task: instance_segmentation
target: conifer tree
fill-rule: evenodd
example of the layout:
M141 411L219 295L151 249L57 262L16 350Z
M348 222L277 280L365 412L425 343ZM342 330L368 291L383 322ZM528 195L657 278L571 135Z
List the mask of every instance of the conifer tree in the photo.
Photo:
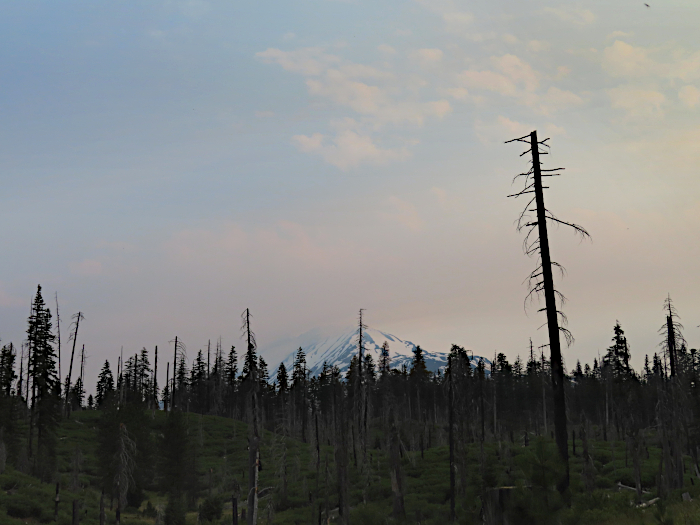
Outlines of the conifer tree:
M288 388L288 377L286 368L283 362L281 362L278 368L277 377L278 393L283 394L287 392Z
M104 404L114 392L114 381L109 362L106 360L98 377L96 388L96 402L98 407L102 407Z
M36 426L37 433L37 454L34 460L34 469L42 479L48 479L52 476L55 466L55 448L56 444L55 429L58 423L59 415L58 378L56 368L56 357L53 345L54 337L52 330L51 313L45 305L41 292L41 286L38 286L32 309L32 313L28 321L27 344L31 353L28 368L32 383L32 391L29 445L30 457L33 451L33 431Z
M389 349L389 345L388 341L384 341L382 345L378 366L379 368L379 373L382 378L389 374L391 361Z

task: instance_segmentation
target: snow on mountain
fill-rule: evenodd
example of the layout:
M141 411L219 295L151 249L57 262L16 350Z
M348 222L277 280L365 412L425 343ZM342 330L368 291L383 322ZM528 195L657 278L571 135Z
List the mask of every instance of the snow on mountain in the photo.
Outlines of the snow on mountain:
M277 355L282 348L289 348L290 352L282 362L291 376L296 351L301 347L306 355L307 368L312 375L319 375L325 362L330 366L337 366L344 375L347 371L352 357L357 354L357 327L352 327L345 330L331 332L315 329L305 333L296 338L283 340L262 350L264 354L276 350ZM371 354L376 365L379 361L382 344L388 342L392 368L400 369L404 364L410 369L413 352L416 346L413 342L404 340L392 335L373 328L367 328L364 332L364 343L365 353ZM427 368L433 372L445 369L449 351L435 352L422 348ZM278 366L270 367L270 376L274 381ZM480 356L474 356L471 361L472 367L476 367ZM492 362L484 358L488 374Z

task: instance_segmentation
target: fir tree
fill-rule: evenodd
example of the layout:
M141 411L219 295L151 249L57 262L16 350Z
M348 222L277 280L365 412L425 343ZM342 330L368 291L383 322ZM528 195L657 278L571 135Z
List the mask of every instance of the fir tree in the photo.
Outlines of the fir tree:
M287 392L288 388L288 377L286 368L284 363L280 363L278 368L277 377L278 393L283 394Z
M389 373L391 360L389 350L389 344L386 340L382 345L379 361L379 372L381 377L385 377Z
M28 320L27 339L30 355L28 368L32 383L30 434L30 458L32 454L33 428L37 429L37 455L34 459L35 470L42 479L50 479L55 469L56 440L55 431L59 419L58 408L59 404L58 381L56 366L56 356L53 346L54 337L52 330L51 313L45 305L41 292L41 286L38 286L36 295L32 307L32 312Z
M114 391L114 381L109 362L106 360L98 377L96 388L96 402L98 407L102 407L104 404L110 398Z

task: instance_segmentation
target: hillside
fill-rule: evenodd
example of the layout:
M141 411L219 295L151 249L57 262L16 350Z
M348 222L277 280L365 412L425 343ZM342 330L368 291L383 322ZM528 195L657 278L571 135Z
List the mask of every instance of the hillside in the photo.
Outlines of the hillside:
M322 444L319 463L313 446L266 431L263 438L259 523L290 524L319 523L319 510L324 516L327 508L331 523L335 523L335 468L332 447ZM515 504L527 506L532 488L523 488L537 483L536 471L554 473L551 462L553 443L533 439L527 448L521 443L485 443L483 463L478 443L466 445L457 475L460 491L457 503L459 523L480 523L480 496L488 486L520 486L513 493ZM247 424L226 418L188 414L187 423L195 454L199 505L210 494L225 499L224 513L217 523L232 523L230 497L237 484L247 487ZM634 484L623 442L590 441L591 455L598 473L595 492L582 494L580 447L571 464L573 507L560 513L561 523L655 523L652 513L630 507L632 492L616 490L617 481ZM80 523L90 525L99 523L98 431L101 415L99 411L81 411L62 423L59 432L59 479L61 486L58 523L69 525L73 498L82 502ZM448 448L440 428L433 428L435 438L432 446L422 451L415 449L407 438L401 461L406 490L406 523L437 524L447 523L449 500ZM368 450L368 460L363 470L350 463L351 523L372 524L391 523L392 493L388 459L383 434L375 432L374 446ZM0 524L47 523L53 520L54 486L8 468L0 477ZM126 508L121 522L136 525L155 524L166 504L166 497L153 487L145 491L140 508ZM669 497L674 503L669 510L683 523L698 523L700 507L697 502L681 503L680 493ZM648 458L643 461L643 486L653 486L661 451L650 445ZM156 440L165 420L165 413L148 413L150 431ZM189 507L187 524L197 524L197 505ZM700 486L692 485L688 476L688 491L695 500L700 496ZM107 501L107 524L115 523L115 513ZM546 497L556 499L556 492L545 490ZM286 496L282 487L286 472Z

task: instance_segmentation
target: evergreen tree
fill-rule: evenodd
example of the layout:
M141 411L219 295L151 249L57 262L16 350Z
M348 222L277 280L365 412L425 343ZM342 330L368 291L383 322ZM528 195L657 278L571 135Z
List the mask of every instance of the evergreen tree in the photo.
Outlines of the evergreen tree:
M300 346L295 356L293 365L292 382L292 388L295 389L305 388L306 380L306 357L303 350Z
M12 462L17 454L17 447L19 440L18 424L20 420L21 398L19 393L12 387L17 376L14 369L16 354L14 347L11 343L2 347L0 351L0 449L6 444L6 450L0 450L0 472L4 469L4 460L9 458ZM7 457L1 457L4 451Z
M423 355L423 351L419 345L413 349L413 355L411 363L411 369L409 375L413 378L419 381L423 381L427 378L429 373L426 366L425 359Z
M286 393L288 389L288 377L286 368L284 363L280 363L277 374L278 393L282 394Z
M382 345L378 366L379 366L379 372L381 377L385 377L389 373L391 360L389 350L389 344L386 340Z
M27 339L30 356L28 368L32 384L30 434L30 458L33 452L33 429L37 429L37 454L34 458L34 469L41 478L47 480L51 478L55 469L56 440L55 429L58 423L59 415L58 411L59 405L58 380L56 366L56 356L53 346L54 336L52 332L51 311L46 307L41 292L41 286L38 286L36 295L32 305L32 312L28 320Z
M106 360L98 377L96 388L96 402L98 407L102 407L104 404L114 392L114 381L109 362Z
M12 392L12 386L17 376L14 369L15 367L16 352L12 343L8 345L4 345L0 351L0 395L10 396Z

